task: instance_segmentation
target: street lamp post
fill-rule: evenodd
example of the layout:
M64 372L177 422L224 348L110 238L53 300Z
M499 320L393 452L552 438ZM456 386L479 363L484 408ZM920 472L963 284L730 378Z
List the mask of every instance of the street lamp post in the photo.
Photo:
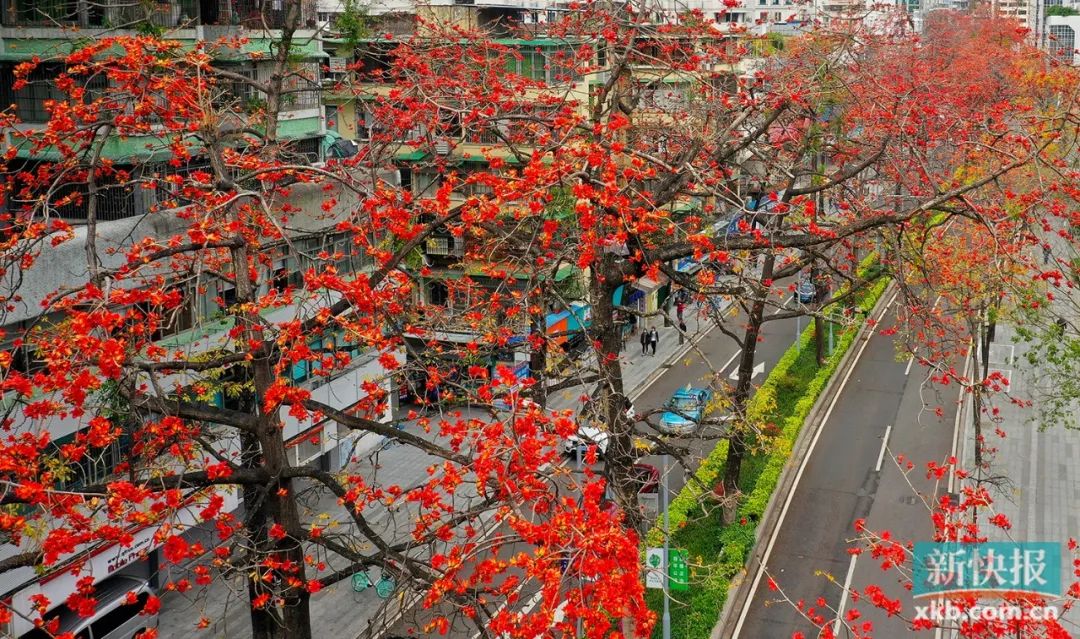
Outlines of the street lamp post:
M670 593L669 560L669 539L670 535L669 514L668 471L668 454L663 454L662 459L662 504L664 524L664 541L662 557L663 585L663 608L662 623L663 639L671 639L671 622L669 597Z

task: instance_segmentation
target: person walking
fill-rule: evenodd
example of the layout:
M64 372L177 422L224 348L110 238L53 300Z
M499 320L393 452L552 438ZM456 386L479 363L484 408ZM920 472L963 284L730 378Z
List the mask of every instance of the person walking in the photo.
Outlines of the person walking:
M1048 264L1050 260L1052 253L1051 246L1047 243L1043 245L1043 261L1044 265Z
M649 336L648 340L651 347L651 351L652 355L656 354L658 342L658 332L655 327L654 327L649 330Z
M684 320L685 303L681 298L676 304L676 312L678 320L681 324Z
M642 330L640 337L640 341L642 349L642 354L647 354L650 342L650 335L648 331Z

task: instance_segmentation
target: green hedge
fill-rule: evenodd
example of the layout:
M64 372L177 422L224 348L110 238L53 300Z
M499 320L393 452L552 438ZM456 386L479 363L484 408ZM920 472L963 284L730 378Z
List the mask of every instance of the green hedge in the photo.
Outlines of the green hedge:
M708 637L722 610L732 579L742 571L754 544L757 524L764 513L803 424L822 391L857 335L861 321L839 332L834 349L823 366L818 367L813 346L814 328L812 323L800 336L799 344L788 349L747 404L747 415L756 423L773 423L780 429L766 451L745 460L740 483L744 498L738 509L739 521L729 526L723 526L720 508L702 499L703 493L711 488L722 474L727 451L727 441L720 442L702 462L695 474L699 482L689 481L668 507L673 547L688 549L691 566L691 588L689 592L674 593L671 607L673 636L683 639L703 639ZM851 306L865 313L874 307L888 284L888 278L879 278L857 295ZM860 276L879 275L876 255L869 255L859 266ZM648 546L662 546L664 537L661 518L646 537ZM646 595L650 608L659 614L663 604L663 592L651 589ZM653 636L660 637L659 622Z

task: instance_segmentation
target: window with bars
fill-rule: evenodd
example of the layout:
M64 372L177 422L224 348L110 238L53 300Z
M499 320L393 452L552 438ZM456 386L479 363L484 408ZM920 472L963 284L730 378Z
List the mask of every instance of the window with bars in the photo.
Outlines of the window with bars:
M64 67L58 64L44 63L39 65L27 75L25 85L18 89L14 88L15 79L14 66L9 64L0 67L0 100L5 106L11 104L15 105L17 114L22 121L28 123L46 123L50 118L48 104L52 101L65 101L69 97L55 85L55 78L62 72ZM107 86L107 80L104 76L96 75L81 80L83 86L86 90L86 99L90 100Z
M1049 52L1055 57L1068 63L1072 63L1075 54L1076 44L1076 38L1074 29L1068 25L1049 25L1049 31L1050 37L1048 45Z
M516 55L511 54L507 56L506 67L508 72L530 79L553 85L563 83L580 81L582 76L575 68L574 55L574 50L568 47L548 48L522 49L518 51Z
M257 91L250 83L238 78L231 78L219 77L217 81L217 90L213 104L219 108L227 107L242 110L252 110L258 106L258 102L266 100L264 96ZM257 79L256 64L249 62L243 63L217 63L219 69L253 81Z
M299 64L283 82L283 89L281 109L284 112L317 108L321 105L319 85L315 80L319 74L318 64Z

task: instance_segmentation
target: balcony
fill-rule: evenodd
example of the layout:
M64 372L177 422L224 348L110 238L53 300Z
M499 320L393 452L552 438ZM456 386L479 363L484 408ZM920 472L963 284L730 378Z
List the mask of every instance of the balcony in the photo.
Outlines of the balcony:
M120 28L147 25L168 29L201 24L200 5L208 4L204 0L177 0L153 2L145 2L138 0L108 0L101 2L90 0L0 0L0 24L9 27L45 27Z
M464 257L464 244L459 240L451 236L440 236L436 235L428 239L425 244L424 252L428 257L458 258Z

